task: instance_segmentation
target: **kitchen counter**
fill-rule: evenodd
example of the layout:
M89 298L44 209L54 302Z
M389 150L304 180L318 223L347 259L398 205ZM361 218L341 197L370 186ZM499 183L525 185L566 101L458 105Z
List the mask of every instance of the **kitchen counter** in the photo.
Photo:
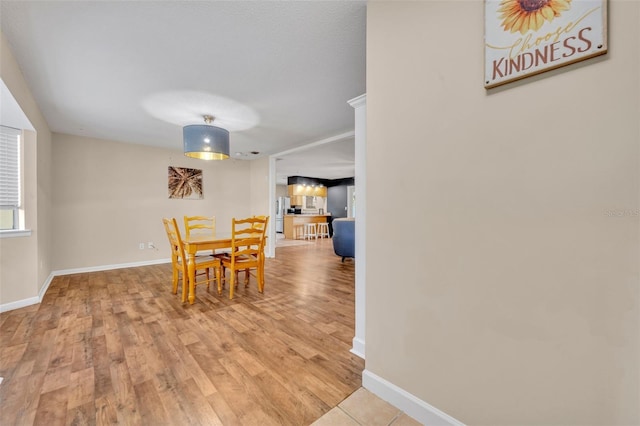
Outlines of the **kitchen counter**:
M299 214L285 214L285 216L293 216L297 217L302 216L313 216L328 217L332 215L330 213L326 214L321 214L323 215L317 214L308 214L303 213Z
M295 239L294 231L294 227L306 223L322 223L327 222L329 217L331 217L331 214L325 214L321 215L317 214L285 214L284 217L284 235L286 239Z

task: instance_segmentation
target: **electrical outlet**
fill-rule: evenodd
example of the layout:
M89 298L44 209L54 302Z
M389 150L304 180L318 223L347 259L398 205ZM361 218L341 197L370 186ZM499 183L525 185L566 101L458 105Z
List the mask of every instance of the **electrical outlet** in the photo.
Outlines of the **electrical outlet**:
M145 246L146 245L142 242L143 243L139 243L139 248L140 250L144 250Z
M148 242L148 246L147 244L148 249L155 249L155 246L153 242Z

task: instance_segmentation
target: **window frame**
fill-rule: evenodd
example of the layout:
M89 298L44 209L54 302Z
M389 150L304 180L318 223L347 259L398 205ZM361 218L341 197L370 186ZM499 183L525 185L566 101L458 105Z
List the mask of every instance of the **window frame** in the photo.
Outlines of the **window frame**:
M16 167L17 181L17 198L16 203L0 205L0 209L12 212L12 224L13 228L0 229L0 238L31 236L31 230L26 229L24 210L24 131L10 126L0 125L0 131L3 135L2 136L8 135L11 137L15 136L17 139L16 153L17 161Z

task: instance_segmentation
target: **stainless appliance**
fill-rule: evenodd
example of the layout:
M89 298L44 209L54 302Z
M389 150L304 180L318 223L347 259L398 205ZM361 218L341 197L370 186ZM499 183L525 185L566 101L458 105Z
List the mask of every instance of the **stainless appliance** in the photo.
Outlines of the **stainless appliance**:
M276 220L275 224L277 233L283 233L283 218L284 216L290 208L290 197L278 197L276 200Z

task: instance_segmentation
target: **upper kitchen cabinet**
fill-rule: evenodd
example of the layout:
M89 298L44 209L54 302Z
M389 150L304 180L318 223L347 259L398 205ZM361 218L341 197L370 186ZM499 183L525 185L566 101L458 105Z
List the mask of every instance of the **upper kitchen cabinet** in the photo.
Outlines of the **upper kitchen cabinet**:
M327 190L326 186L297 184L288 185L288 191L289 197L304 196L312 196L327 197Z

